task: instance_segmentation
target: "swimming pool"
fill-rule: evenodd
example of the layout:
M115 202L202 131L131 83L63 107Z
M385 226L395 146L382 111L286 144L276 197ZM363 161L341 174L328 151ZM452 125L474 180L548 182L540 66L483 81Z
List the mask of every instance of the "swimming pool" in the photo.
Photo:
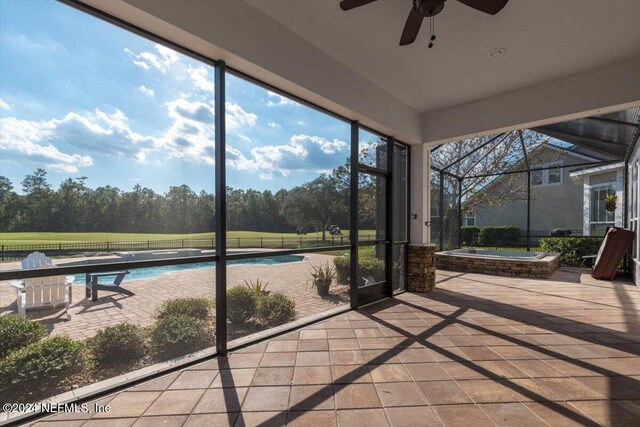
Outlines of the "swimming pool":
M199 263L145 268L131 269L125 280L139 279L156 277L164 273L182 271L203 268L215 268L215 262L205 262ZM227 265L275 265L279 264L303 261L305 256L283 255L277 256L227 261ZM85 279L84 274L80 275L76 275L76 283L82 282L83 284ZM69 266L76 263L69 263L64 266ZM104 279L109 281L109 278Z

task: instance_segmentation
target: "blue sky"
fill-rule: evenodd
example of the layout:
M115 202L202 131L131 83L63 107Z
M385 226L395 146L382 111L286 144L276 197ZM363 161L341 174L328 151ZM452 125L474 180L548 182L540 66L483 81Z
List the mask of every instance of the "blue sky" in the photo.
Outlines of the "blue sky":
M0 174L11 179L18 190L22 179L38 167L45 168L54 187L68 177L86 176L90 187L111 185L128 191L137 183L163 193L172 185L187 184L195 190L214 191L213 68L64 5L53 1L1 0L0 8ZM344 163L349 155L349 125L233 76L227 76L227 184L232 187L276 190L301 184Z

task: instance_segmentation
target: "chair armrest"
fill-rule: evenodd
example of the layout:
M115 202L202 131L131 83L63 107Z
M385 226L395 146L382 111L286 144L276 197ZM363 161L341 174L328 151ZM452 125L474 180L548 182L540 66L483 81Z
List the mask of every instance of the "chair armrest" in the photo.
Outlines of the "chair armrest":
M23 281L19 280L13 280L9 282L11 286L17 289L24 289L25 287Z
M588 259L595 258L598 256L596 255L585 255L587 256L582 256L583 259Z
M76 276L66 276L66 279L65 284L70 285L74 283L76 278L74 277Z

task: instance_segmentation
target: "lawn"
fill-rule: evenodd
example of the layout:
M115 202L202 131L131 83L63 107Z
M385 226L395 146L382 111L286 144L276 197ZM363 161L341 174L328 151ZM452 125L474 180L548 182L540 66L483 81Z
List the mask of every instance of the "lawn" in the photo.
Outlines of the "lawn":
M166 240L213 239L216 233L168 234L126 233L68 233L46 232L20 232L18 233L0 233L0 245L32 245L66 243L104 242L155 241ZM275 233L251 231L231 231L227 233L227 238L258 238L262 237L267 238L303 238L312 239L323 236L321 232L311 233L301 236L294 233ZM359 235L375 235L375 230L361 230ZM346 240L348 236L348 230L343 230L343 234ZM327 238L331 237L328 232L326 234Z

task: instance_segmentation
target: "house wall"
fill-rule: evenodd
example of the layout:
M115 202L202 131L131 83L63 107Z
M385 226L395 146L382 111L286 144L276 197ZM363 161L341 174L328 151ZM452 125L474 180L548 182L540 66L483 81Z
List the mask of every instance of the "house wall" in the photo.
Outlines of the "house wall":
M571 168L562 168L562 183L535 187L531 191L531 231L546 231L558 228L580 230L583 226L583 193L582 182L577 182L569 176ZM513 185L522 185L523 189L518 197L522 200L504 202L497 206L483 206L476 210L476 225L481 226L515 225L523 232L527 230L526 172L517 174ZM539 164L556 161L562 161L566 164L577 164L586 160L569 155L561 155L556 150L545 149L530 158L530 163L532 167ZM496 190L494 186L507 185L507 178L499 177L493 186L489 186L486 191Z

